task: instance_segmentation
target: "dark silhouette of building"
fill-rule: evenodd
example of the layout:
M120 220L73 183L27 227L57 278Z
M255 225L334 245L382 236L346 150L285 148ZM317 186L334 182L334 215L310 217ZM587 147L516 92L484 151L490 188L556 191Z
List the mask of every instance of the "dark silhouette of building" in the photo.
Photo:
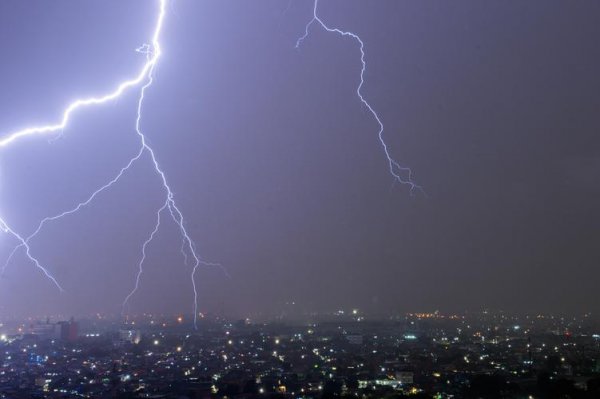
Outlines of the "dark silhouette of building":
M68 321L63 321L58 323L60 326L60 336L61 340L68 342L72 342L76 340L78 336L78 323L74 321L74 318L72 318Z

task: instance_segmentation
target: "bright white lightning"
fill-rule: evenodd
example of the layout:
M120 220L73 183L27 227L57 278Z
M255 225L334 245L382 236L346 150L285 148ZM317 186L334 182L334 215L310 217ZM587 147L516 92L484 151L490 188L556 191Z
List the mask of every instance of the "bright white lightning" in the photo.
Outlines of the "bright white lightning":
M308 37L310 27L315 23L319 24L325 31L354 39L359 44L361 65L360 78L360 82L356 90L357 95L362 103L369 111L373 115L379 126L378 137L383 149L389 165L389 171L396 182L410 186L410 193L413 194L415 190L419 191L424 194L423 188L412 181L412 171L410 168L401 166L390 154L388 146L383 137L384 129L384 125L377 113L363 96L361 90L364 84L364 76L366 69L364 43L358 35L352 32L329 27L324 22L317 14L318 0L314 0L312 18L305 27L305 33L296 41L296 48L299 48L303 41Z
M15 237L20 242L10 255L9 260L19 248L24 248L28 258L62 291L62 287L50 273L31 253L29 243L41 230L45 224L75 213L92 202L97 196L117 182L128 169L146 153L150 156L154 168L161 180L165 193L165 201L156 213L156 222L154 228L142 246L142 253L134 286L123 302L124 307L137 291L143 271L143 264L146 258L146 248L151 243L160 227L162 212L167 209L178 227L182 236L182 252L187 262L188 250L194 260L191 277L194 294L194 324L196 325L198 310L198 295L195 280L196 271L200 265L216 265L202 261L195 250L195 246L185 227L183 214L175 203L174 196L165 175L158 162L154 150L149 146L141 129L142 108L145 92L153 83L153 72L161 54L159 39L164 20L166 0L159 0L160 9L151 42L137 49L146 55L146 62L136 77L119 83L115 90L101 96L79 99L66 106L59 123L29 127L3 135L0 139L0 148L7 147L23 137L59 133L67 127L72 113L79 108L102 104L117 99L130 88L137 87L143 83L138 101L135 130L140 138L141 146L136 154L117 174L114 178L94 192L88 198L71 209L54 216L43 219L33 233L24 238L13 230L4 219L0 218L0 230ZM360 82L356 90L358 96L376 120L379 126L378 136L388 161L390 172L396 181L410 186L411 193L416 189L423 190L413 182L410 168L403 167L391 157L388 147L383 138L384 126L377 113L363 96L361 90L364 83L364 75L366 68L364 44L358 35L348 31L328 27L317 15L318 0L314 0L313 17L306 26L304 35L297 40L296 48L309 36L309 28L316 22L326 31L353 38L358 42L361 54L361 65Z
M160 9L152 38L151 55L147 57L147 61L135 78L121 82L114 91L108 93L97 97L92 97L76 100L69 104L64 111L60 122L53 124L29 127L13 132L7 134L0 138L0 147L6 147L19 139L27 136L48 134L60 131L67 127L71 114L76 110L80 108L104 103L118 98L128 89L136 86L148 78L152 70L155 66L160 56L159 36L162 29L165 12L165 4L166 0L160 0ZM145 46L142 48L149 48L150 46Z
M54 221L75 213L92 202L97 196L117 182L129 168L146 153L150 156L154 169L160 179L165 192L165 201L156 214L156 222L153 230L142 246L142 254L139 264L134 287L126 297L123 303L124 309L130 299L137 291L143 271L143 264L146 258L146 248L153 240L160 227L161 221L161 214L166 208L178 227L183 238L182 252L187 261L187 250L194 260L191 274L191 278L194 295L194 325L196 326L198 311L198 296L195 277L198 268L201 264L210 266L217 265L202 261L196 251L195 246L185 227L183 214L177 206L173 194L166 177L158 162L154 151L147 142L144 134L141 129L142 109L145 92L153 83L153 72L161 54L161 49L159 40L164 21L166 0L159 0L159 11L150 44L143 45L138 51L146 55L146 62L135 78L119 83L115 90L105 95L76 100L67 106L59 123L40 126L29 127L3 135L0 139L0 147L6 147L20 139L27 136L42 135L60 132L67 127L72 113L79 108L102 104L118 98L128 89L139 86L143 82L137 104L137 115L135 125L135 130L140 139L140 148L136 154L117 174L114 178L94 192L84 201L78 204L73 208L56 215L43 219L34 232L24 239L12 229L8 225L4 220L0 218L0 229L14 236L19 242L18 246L11 252L4 269L17 250L24 247L28 257L62 292L62 287L50 273L30 252L29 241L36 236L47 222Z

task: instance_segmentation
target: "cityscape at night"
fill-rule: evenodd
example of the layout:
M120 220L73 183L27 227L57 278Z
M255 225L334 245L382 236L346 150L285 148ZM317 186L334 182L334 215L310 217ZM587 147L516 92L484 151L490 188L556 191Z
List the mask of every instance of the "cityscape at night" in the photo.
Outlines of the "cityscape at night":
M168 317L148 314L125 320L98 315L77 321L31 320L19 323L5 321L1 328L0 391L3 398L39 397L62 398L286 398L470 398L485 397L508 398L551 397L596 398L600 393L600 321L588 314L571 317L544 314L517 316L501 312L482 311L469 314L415 313L373 320L356 308L307 317L304 321L282 318L268 322L259 322L247 319L233 321L201 314L199 330L194 332L190 321L182 316Z
M600 206L600 0L0 0L0 399L401 399L600 399Z

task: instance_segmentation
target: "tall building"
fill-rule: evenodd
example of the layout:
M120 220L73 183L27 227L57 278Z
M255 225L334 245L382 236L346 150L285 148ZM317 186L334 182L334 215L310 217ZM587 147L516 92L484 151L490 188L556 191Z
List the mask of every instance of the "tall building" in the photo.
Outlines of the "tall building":
M60 336L61 340L68 342L72 342L76 340L78 336L78 323L74 321L74 318L72 318L68 321L63 321L58 323L60 326Z

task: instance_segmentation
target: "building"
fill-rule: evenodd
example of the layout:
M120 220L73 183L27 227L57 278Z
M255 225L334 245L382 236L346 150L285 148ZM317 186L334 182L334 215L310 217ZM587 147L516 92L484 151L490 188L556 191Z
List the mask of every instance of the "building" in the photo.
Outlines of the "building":
M68 321L62 321L57 323L60 327L60 339L66 342L72 342L76 340L78 336L78 323L72 318Z

